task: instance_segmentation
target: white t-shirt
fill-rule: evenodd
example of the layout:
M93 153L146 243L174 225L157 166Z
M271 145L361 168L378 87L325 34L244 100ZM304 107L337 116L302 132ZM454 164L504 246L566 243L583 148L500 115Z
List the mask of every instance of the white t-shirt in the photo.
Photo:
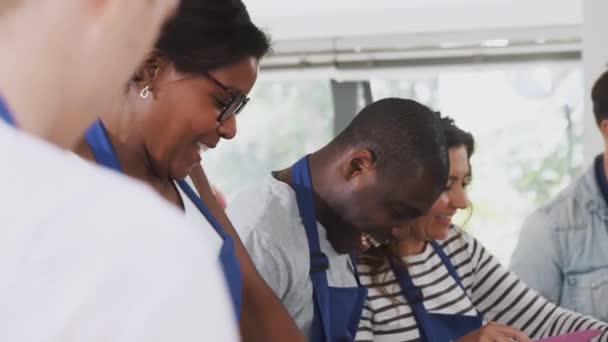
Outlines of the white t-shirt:
M216 256L209 252L209 244L200 229L186 224L182 215L149 189L110 171L103 170L39 140L19 132L0 121L0 341L207 341L234 341L238 339L232 308Z
M296 194L288 184L279 181L269 175L260 183L241 192L232 198L227 208L227 212L259 272L280 299L305 335L309 336L314 313L313 294L313 287L310 275L310 256L308 242L298 209ZM333 287L357 287L352 264L348 255L337 254L327 239L325 228L317 222L321 250L329 260L327 275L329 285Z

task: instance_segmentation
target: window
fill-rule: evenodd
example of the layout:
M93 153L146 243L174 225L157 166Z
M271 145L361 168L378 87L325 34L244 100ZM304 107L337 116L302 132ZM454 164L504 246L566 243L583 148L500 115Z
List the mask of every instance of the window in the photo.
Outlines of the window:
M458 126L474 134L476 141L476 152L472 159L473 179L469 193L473 209L471 213L463 213L455 220L485 245L504 264L508 264L517 241L523 220L534 210L556 194L581 173L582 161L583 84L581 67L576 62L550 65L534 64L478 69L468 68L432 70L413 74L406 71L383 74L371 72L371 88L374 99L395 96L415 99L455 119ZM238 118L239 131L234 141L222 141L216 149L204 154L203 162L212 183L227 195L268 175L272 171L288 167L300 157L321 147L333 137L333 106L329 79L309 80L261 80L255 86L250 104Z
M203 164L211 182L227 195L268 175L273 170L279 170L290 166L302 156L321 147L333 137L333 109L329 80L267 80L259 79L250 95L252 100L237 118L238 132L233 141L222 141L216 149L206 152L203 156Z
M535 209L542 205L581 173L582 161L583 84L581 67L574 65L545 66L541 64L497 69L443 71L417 78L395 77L371 80L372 91L375 99L391 96L410 97L428 105L455 119L457 126L474 134L476 141L476 151L472 159L473 180L469 193L473 209L467 222L468 214L460 216L455 222L466 222L465 228L477 238L504 264L508 264L517 240L523 220Z

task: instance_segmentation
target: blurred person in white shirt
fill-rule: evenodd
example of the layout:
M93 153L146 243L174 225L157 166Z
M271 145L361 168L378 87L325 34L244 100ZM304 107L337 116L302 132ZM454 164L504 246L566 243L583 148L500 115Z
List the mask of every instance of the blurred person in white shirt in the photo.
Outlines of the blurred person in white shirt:
M0 341L237 341L237 329L216 255L200 230L189 226L182 216L144 186L73 157L60 148L72 147L95 117L112 98L151 47L161 26L178 4L176 0L61 0L3 0L0 7L0 101L0 233Z

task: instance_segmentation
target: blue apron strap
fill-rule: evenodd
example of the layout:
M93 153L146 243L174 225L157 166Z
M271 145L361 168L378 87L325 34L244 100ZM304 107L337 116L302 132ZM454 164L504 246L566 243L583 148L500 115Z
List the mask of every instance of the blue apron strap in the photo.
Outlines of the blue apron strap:
M108 136L105 128L101 120L96 120L85 133L85 139L97 163L118 172L124 173L114 148Z
M461 279L453 265L447 255L446 256L444 249L434 240L430 242L430 243L440 258L443 264L447 269L451 276L466 294L466 291L462 283Z
M321 323L325 341L332 341L330 317L330 303L329 288L326 271L329 267L329 262L325 254L321 252L317 227L312 184L308 162L308 155L297 161L292 168L292 177L293 187L296 193L297 200L299 211L305 230L308 242L310 255L310 274L313 285L313 293L316 314Z
M184 192L192 202L199 210L204 216L222 239L225 239L226 234L223 228L219 222L211 212L202 200L194 191L185 180L177 181L178 185Z
M240 313L242 289L242 279L239 264L234 251L234 244L232 238L225 233L224 229L200 198L191 188L185 180L176 181L180 187L188 197L196 206L218 234L222 238L223 242L220 253L220 260L232 298L237 320L240 318ZM101 121L97 120L85 133L85 138L98 164L105 166L121 173L124 173L114 148Z
M421 339L424 342L432 342L437 341L432 337L431 321L430 316L423 304L424 298L422 291L416 286L414 284L409 274L409 272L406 268L396 264L392 259L389 259L389 264L401 288L401 291L411 309L415 319L418 325Z
M407 268L397 266L391 258L390 263L391 268L401 287L402 293L407 300L411 308L418 325L422 341L426 342L441 341L447 340L446 334L453 336L455 331L465 329L456 334L460 337L469 332L480 327L483 321L480 315L462 318L458 316L435 314L430 314L423 305L424 299L422 291L414 285ZM430 243L453 279L465 291L460 278L450 260L445 253L442 247L435 241L431 241Z
M447 269L452 278L455 280L458 285L463 291L466 297L466 290L463 284L461 279L451 261L445 253L444 249L434 240L430 242L435 251L441 259L443 264ZM481 320L483 316L480 312L475 309L477 315Z
M16 127L17 127L16 121L9 111L8 106L2 97L0 97L0 119L1 119L11 126Z
M223 243L220 253L220 262L223 269L230 292L237 319L240 320L240 312L242 300L242 276L240 266L234 248L234 243L231 236L227 234L221 225L202 200L197 194L189 185L185 180L177 181L178 185L195 205L222 239Z

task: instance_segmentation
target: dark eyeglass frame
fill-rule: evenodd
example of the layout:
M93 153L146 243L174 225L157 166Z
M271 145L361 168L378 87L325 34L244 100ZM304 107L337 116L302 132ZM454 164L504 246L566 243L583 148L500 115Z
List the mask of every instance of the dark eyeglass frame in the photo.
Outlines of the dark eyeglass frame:
M230 95L230 97L227 102L216 99L222 106L220 113L217 119L217 121L221 123L238 114L242 111L250 100L250 98L243 94L237 91L235 91L229 88L207 72L202 72L203 77L204 76Z
M217 119L219 123L223 122L236 115L240 113L248 103L251 99L249 97L237 91L231 89L215 78L209 72L205 71L199 72L206 78L222 89L224 91L230 95L230 97L227 102L216 99L222 106L220 113ZM192 65L195 65L190 58L184 56L183 58Z

